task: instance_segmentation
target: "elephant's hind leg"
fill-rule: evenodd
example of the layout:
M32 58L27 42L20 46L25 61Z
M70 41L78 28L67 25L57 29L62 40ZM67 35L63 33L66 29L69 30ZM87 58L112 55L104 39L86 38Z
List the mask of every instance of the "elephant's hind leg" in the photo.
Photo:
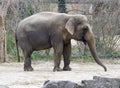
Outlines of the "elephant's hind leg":
M25 55L24 64L24 71L33 71L33 69L31 65L31 57L30 59L32 52L33 51L24 51L24 57Z
M31 46L28 42L26 42L28 41L23 39L21 43L20 41L20 45L23 51L24 57L25 58L24 61L24 71L32 71L33 69L31 65L31 55L33 51L33 50Z

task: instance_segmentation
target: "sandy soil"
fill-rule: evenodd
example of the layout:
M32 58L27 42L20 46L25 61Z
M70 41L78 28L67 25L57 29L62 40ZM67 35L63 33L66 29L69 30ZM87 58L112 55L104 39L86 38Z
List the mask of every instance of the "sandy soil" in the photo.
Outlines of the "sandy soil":
M94 75L95 76L108 77L113 78L111 77L120 78L120 61L115 60L117 61L111 60L113 61L105 62L105 63L108 69L108 71L106 72L104 72L103 68L102 68L98 65L95 63L90 63L74 62L72 61L71 63L72 71L52 72L53 66L53 62L51 61L41 61L33 62L32 65L34 69L34 71L30 72L24 72L23 69L23 63L1 63L0 66L0 85L5 85L9 87L10 88L39 88L43 85L44 81L49 80L68 80L79 83L82 81L80 80L85 80L92 79ZM61 66L61 68L63 64L62 62Z

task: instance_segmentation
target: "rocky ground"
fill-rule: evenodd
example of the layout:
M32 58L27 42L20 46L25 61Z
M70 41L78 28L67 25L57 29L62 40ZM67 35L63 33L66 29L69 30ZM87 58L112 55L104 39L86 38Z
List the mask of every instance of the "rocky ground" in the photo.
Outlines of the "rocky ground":
M32 63L32 65L34 69L34 71L30 72L24 72L23 69L23 63L14 63L16 62L8 63L1 63L0 66L0 85L4 85L9 87L10 88L41 88L41 87L46 80L67 80L72 81L80 84L81 80L86 80L93 79L93 76L107 77L112 78L120 78L120 61L118 60L111 60L109 61L103 61L106 66L107 66L108 70L107 72L104 72L103 68L102 68L98 65L95 63L85 62L87 63L80 62L76 62L72 61L70 66L72 67L72 71L52 72L53 66L53 61L36 61ZM62 68L63 64L63 62L61 65Z

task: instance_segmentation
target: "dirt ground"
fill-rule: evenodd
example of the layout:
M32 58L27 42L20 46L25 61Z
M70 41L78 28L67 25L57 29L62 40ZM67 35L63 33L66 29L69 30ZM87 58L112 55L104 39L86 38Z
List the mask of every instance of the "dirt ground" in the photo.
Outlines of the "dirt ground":
M53 61L36 61L32 63L32 65L34 69L34 71L30 72L24 72L23 69L23 63L1 63L0 66L0 85L5 85L9 87L10 88L41 88L42 84L43 86L44 81L49 80L68 80L79 83L82 81L80 80L88 80L93 78L93 76L110 77L110 78L114 77L116 78L120 78L120 60L112 60L108 61L103 61L106 66L107 66L108 70L107 72L104 72L103 68L102 68L98 65L95 63L91 63L85 62L87 63L79 62L80 61L76 62L72 61L70 66L72 67L72 71L52 72L53 66ZM61 63L61 68L63 65L63 63Z

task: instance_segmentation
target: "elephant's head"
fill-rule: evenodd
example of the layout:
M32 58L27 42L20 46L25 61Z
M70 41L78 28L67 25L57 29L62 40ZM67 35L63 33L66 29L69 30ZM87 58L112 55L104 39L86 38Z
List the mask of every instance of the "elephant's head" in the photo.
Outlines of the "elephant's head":
M97 54L96 49L94 38L94 35L90 26L87 21L87 18L83 15L79 15L81 16L74 16L70 17L66 24L65 28L67 29L67 30L71 35L73 39L77 40L82 41L86 44L88 44L89 47L92 55L93 56L95 61L96 61L96 63L100 65L105 69L103 70L107 71L107 68L102 64L98 58Z

